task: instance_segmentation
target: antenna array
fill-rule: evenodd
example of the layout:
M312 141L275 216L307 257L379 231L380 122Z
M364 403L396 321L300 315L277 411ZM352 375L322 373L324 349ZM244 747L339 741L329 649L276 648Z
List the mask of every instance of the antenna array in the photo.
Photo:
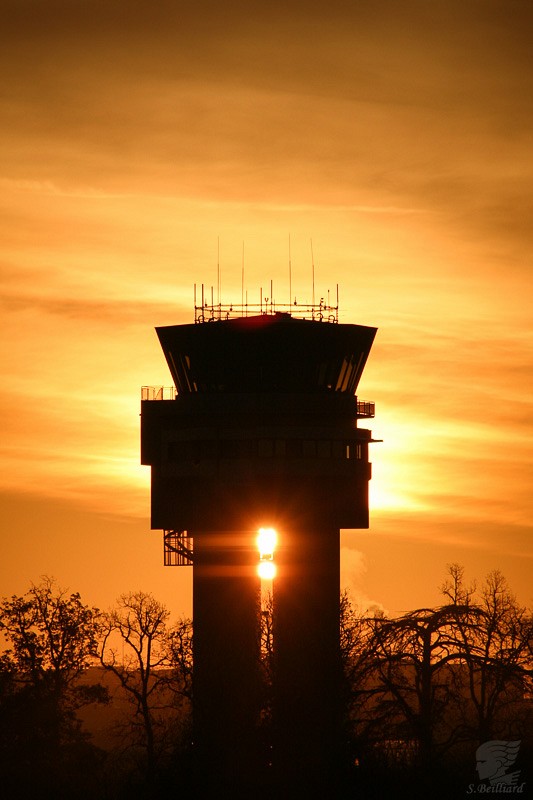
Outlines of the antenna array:
M214 289L210 286L210 302L206 298L206 286L201 283L199 292L196 284L194 284L194 323L214 322L250 316L284 314L288 316L304 319L334 323L338 323L338 312L339 308L338 295L338 283L336 287L336 305L331 305L328 292L327 301L321 297L319 303L298 303L296 297L291 304L275 302L273 298L273 282L270 281L270 297L264 296L262 286L260 290L259 303L248 303L248 291L244 296L244 289L241 289L241 302L236 304L230 303L214 302Z

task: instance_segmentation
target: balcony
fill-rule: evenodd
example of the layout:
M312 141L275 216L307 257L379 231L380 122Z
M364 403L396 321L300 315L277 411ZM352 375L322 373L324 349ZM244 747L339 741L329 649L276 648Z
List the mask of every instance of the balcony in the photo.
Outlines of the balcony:
M173 386L143 386L141 389L141 401L175 400L177 394L177 389ZM357 400L357 417L362 419L365 418L374 418L375 414L375 402L370 402Z
M375 402L361 401L357 400L357 418L375 418Z
M177 393L175 386L141 386L141 401L167 400L175 400Z

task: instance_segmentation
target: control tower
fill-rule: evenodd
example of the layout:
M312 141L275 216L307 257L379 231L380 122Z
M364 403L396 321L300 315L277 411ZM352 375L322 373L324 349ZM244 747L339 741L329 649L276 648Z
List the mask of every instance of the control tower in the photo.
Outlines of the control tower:
M251 796L258 771L267 769L276 796L328 796L339 766L341 727L339 621L340 583L340 529L369 527L368 485L372 470L367 456L372 433L358 422L374 416L374 404L357 400L356 392L377 329L338 322L338 308L321 303L315 306L261 307L195 306L195 323L156 328L175 386L168 390L143 387L141 410L141 462L151 466L151 528L163 530L166 565L192 565L194 644L194 745L199 766L198 779L233 796ZM256 543L258 529L266 527L277 530L276 575L273 581L273 740L266 756L259 746L257 733L261 705L259 556Z

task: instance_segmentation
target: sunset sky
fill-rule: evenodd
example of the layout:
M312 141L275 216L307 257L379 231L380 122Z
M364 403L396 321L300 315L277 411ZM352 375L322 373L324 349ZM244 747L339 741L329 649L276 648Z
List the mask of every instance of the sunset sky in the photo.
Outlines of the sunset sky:
M295 3L187 3L176 0L0 0L0 269L2 278L1 519L0 595L22 593L44 573L105 609L122 591L150 590L177 614L191 612L191 570L163 568L161 534L149 530L149 468L139 466L140 385L171 383L153 327L193 321L193 283L216 284L219 239L223 300L240 300L242 244L250 300L273 280L276 301L288 300L288 239L291 235L292 289L302 303L311 299L311 247L313 241L317 297L340 285L340 322L376 326L379 330L359 391L360 399L375 401L373 464L371 528L342 534L342 580L363 608L378 605L393 613L438 603L447 563L461 562L471 580L499 567L523 604L532 604L533 236L533 4L528 0L368 0Z

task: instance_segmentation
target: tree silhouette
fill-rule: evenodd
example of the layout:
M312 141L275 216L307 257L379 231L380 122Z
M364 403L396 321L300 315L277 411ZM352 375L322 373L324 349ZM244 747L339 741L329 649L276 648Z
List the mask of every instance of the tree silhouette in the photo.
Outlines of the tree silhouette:
M449 666L462 659L452 632L455 620L465 612L465 607L458 606L445 606L435 609L419 609L392 620L382 618L372 620L373 638L372 644L376 668L374 674L382 691L379 708L390 726L390 739L404 740L415 739L416 753L421 766L427 771L432 767L435 757L455 742L456 732L447 715L453 698L449 675Z
M193 679L192 622L183 618L170 627L168 610L151 595L140 591L123 595L107 615L85 605L78 594L60 589L52 578L44 578L24 595L0 600L0 630L7 646L0 656L0 771L3 793L12 798L98 797L104 779L109 798L124 792L134 797L138 774L120 752L120 762L110 755L107 767L96 748L91 747L76 714L86 704L107 699L102 685L87 685L86 669L98 661L114 676L131 709L122 724L122 745L142 760L144 783L141 796L160 796L190 775L189 753L183 748L184 736L189 735ZM463 567L451 565L441 590L446 603L435 608L421 608L391 619L383 613L370 617L358 613L346 593L340 597L340 640L344 679L346 763L352 765L345 775L349 792L362 787L362 796L390 796L402 787L409 796L450 797L461 784L457 782L462 757L472 770L476 746L492 739L521 739L526 753L531 714L525 698L533 693L533 617L518 603L498 570L489 574L479 589L465 584ZM271 712L274 652L272 600L263 605L261 620L263 693L261 780L266 787L271 777L272 735ZM126 767L115 775L112 764Z
M60 588L52 578L44 577L38 585L32 585L25 595L2 599L0 606L0 628L9 648L2 657L2 735L9 740L7 769L19 783L38 775L41 786L48 782L58 784L66 771L68 758L83 745L85 737L75 713L85 704L107 701L107 693L99 684L79 684L79 678L94 661L100 627L100 615L98 609L86 606L78 593L70 593Z
M495 725L499 724L498 734L501 739L504 715L510 730L504 734L513 737L518 731L517 726L520 721L518 714L524 694L533 690L533 660L530 647L533 636L533 619L531 613L518 604L501 572L497 570L489 573L476 600L475 587L466 588L464 584L464 570L457 563L449 566L449 577L442 587L443 594L449 598L453 607L462 608L463 612L456 616L452 632L460 659L461 669L454 670L454 678L458 692L469 699L468 705L463 705L463 721L467 729L472 729L480 744L496 736Z
M170 674L169 687L178 697L184 698L190 702L192 701L193 681L193 627L191 619L183 618L168 630L169 647Z
M526 729L524 696L533 689L531 643L533 631L531 614L517 604L500 572L491 572L478 593L475 586L465 587L462 567L452 564L442 590L448 602L443 607L418 609L395 618L380 616L369 618L357 615L345 597L343 603L344 623L341 627L349 716L355 749L368 762L380 757L387 770L398 766L417 768L419 779L434 780L436 769L457 757L466 741L476 745L491 738L519 737Z
M116 607L105 615L105 627L100 646L100 660L103 667L115 675L133 707L133 715L126 720L122 730L127 746L141 747L145 754L145 778L147 787L154 788L159 760L169 751L169 733L174 732L178 709L173 701L173 693L182 696L190 695L190 684L192 677L192 665L189 654L188 628L186 622L172 631L168 627L169 611L149 593L138 591L120 596Z

